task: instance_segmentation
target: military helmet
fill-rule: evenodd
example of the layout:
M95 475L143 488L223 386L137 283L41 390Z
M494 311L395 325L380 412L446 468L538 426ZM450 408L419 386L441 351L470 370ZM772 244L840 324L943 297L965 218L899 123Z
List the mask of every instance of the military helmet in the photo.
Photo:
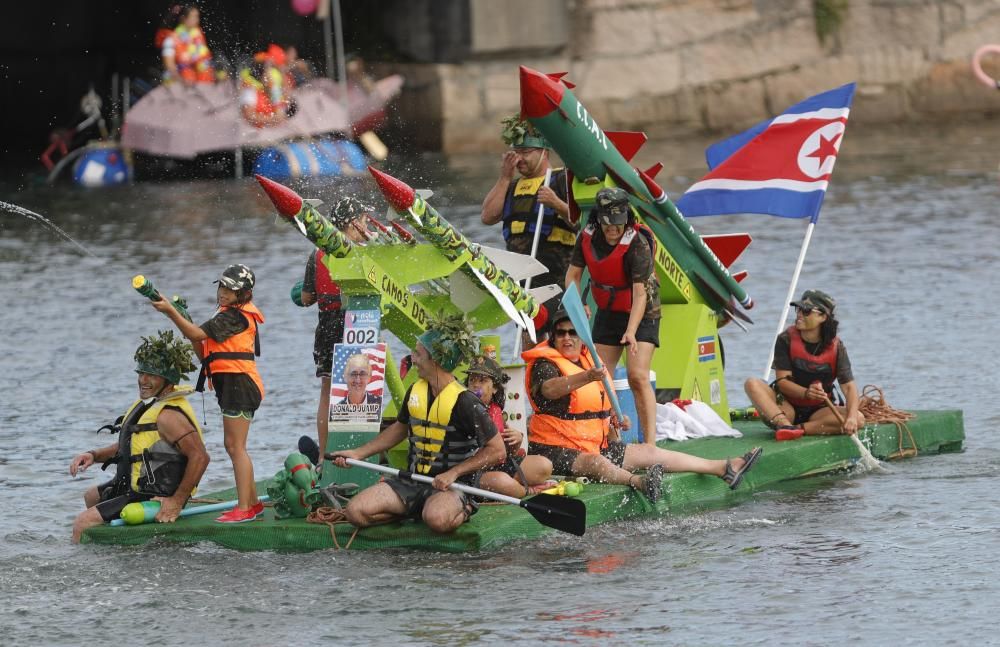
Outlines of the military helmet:
M254 288L255 283L255 276L252 270L247 266L243 264L234 264L227 267L220 278L215 282L233 291L237 291Z

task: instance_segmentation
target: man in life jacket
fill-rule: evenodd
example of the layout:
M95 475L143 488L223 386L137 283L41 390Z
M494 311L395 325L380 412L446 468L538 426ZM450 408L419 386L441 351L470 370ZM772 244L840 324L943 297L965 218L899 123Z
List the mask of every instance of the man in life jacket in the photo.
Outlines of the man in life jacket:
M485 198L481 210L481 222L486 225L493 225L501 221L507 250L527 255L531 254L538 218L539 205L543 207L536 257L549 271L532 278L532 287L556 284L562 287L577 234L577 224L571 221L567 202L568 188L566 171L562 168L552 169L549 157L550 145L530 123L511 116L504 120L503 141L511 147L502 156L500 176ZM558 308L559 299L557 295L544 304L550 313ZM545 182L546 171L552 170L547 186ZM520 175L515 180L515 171Z
M477 510L477 504L468 495L448 488L456 481L475 486L483 469L502 463L506 456L502 438L479 398L465 388L451 373L463 359L470 360L475 354L471 334L456 335L445 319L420 336L411 357L420 378L407 389L397 419L374 439L353 450L333 452L325 456L340 467L348 467L345 458L361 460L388 450L405 439L409 439L408 472L435 478L431 484L394 477L365 489L353 498L345 511L348 520L358 528L392 522L404 518L422 519L432 531L443 534L453 532Z
M523 353L522 357L526 362L526 389L534 414L529 421L529 453L547 457L552 463L554 473L569 476L586 476L604 483L627 485L644 493L649 501L655 503L660 497L663 472L691 472L719 476L734 490L762 453L758 447L740 457L721 460L708 460L680 452L670 451L648 443L623 443L613 422L610 399L603 386L604 368L597 368L564 309L553 314L551 339ZM647 469L646 475L642 477L632 474L637 469Z
M864 423L864 416L859 410L859 396L845 346L837 335L839 324L834 313L836 301L821 290L806 290L800 300L789 303L796 308L795 323L779 335L775 341L773 367L777 379L772 386L755 377L745 381L745 391L767 425L776 430L775 439L781 441L798 439L803 435L855 434ZM827 403L834 395L833 386L835 381L839 383L847 405L837 407L845 420L843 426Z
M319 458L325 451L329 428L331 376L334 344L343 343L345 312L342 308L341 291L323 262L324 252L318 249L310 253L306 263L304 277L300 287L293 288L293 302L302 307L318 304L318 323L315 330L313 356L317 377L321 378L321 390L317 414L317 438L320 452L311 457L319 468ZM329 213L329 219L337 227L355 244L364 244L375 235L368 227L368 216L374 213L375 208L351 196L346 196L338 201Z
M209 462L196 416L185 396L193 391L190 386L177 386L187 371L194 370L190 345L180 339L175 339L171 331L160 332L157 337L144 338L135 355L139 397L111 428L119 433L118 442L101 448L89 450L73 458L68 469L73 477L96 463L116 464L116 475L112 480L88 489L84 496L87 509L76 517L73 528L73 542L79 542L83 530L116 519L127 503L154 499L162 504L154 520L161 523L173 522L195 490Z

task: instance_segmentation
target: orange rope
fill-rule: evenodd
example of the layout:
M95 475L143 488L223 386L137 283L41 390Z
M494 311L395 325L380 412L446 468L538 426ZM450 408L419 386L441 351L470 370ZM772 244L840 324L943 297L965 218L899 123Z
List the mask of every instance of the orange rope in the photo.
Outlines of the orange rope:
M343 510L327 506L323 506L309 513L305 520L309 523L322 523L328 525L334 545L337 549L342 549L337 539L335 529L336 524L346 524L350 525ZM343 549L349 549L358 533L359 529L355 527L354 531Z
M906 422L916 417L914 414L903 410L895 409L886 402L882 389L874 385L866 385L862 391L859 404L859 411L864 415L866 423L879 424L895 424L897 431L898 451L889 458L911 457L916 456L918 452L915 440ZM909 440L909 447L904 447L904 431Z

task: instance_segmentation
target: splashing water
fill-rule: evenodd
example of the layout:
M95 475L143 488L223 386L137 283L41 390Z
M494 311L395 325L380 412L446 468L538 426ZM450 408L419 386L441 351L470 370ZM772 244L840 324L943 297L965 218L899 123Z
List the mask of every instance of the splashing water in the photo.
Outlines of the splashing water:
M100 258L80 243L70 236L53 222L41 215L22 207L5 202L0 201L0 209L16 214L25 216L32 220L43 224L56 232L83 252L88 255L96 259Z

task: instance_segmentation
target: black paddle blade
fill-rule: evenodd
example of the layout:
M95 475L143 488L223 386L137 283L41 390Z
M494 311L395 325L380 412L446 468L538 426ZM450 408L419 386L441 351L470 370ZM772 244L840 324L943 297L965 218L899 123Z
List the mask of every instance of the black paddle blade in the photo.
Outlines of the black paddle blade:
M520 506L524 508L539 522L549 527L578 536L583 536L586 529L586 506L582 501L573 498L542 493L521 501Z

